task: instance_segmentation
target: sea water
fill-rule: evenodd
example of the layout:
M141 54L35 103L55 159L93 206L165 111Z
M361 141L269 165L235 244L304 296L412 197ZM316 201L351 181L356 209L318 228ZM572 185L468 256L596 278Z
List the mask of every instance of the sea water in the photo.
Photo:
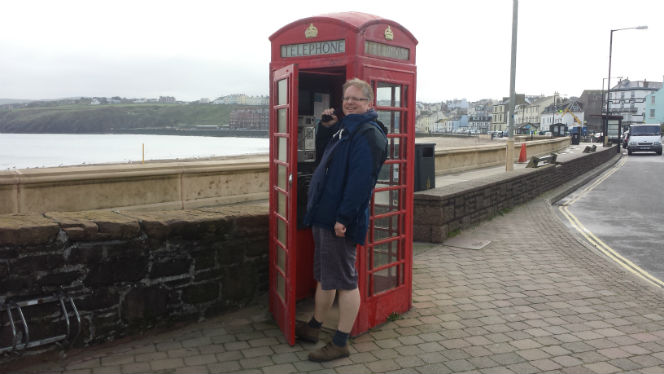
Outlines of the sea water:
M0 170L66 166L107 163L132 163L153 160L166 160L189 159L254 154L267 154L269 149L269 140L265 138L211 137L196 136L116 134L0 134Z

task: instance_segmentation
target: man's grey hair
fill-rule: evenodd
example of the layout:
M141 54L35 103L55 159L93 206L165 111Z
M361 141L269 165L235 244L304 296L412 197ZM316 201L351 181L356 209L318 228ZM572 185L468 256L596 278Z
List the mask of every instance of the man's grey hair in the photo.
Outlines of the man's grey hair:
M354 78L347 81L343 86L343 91L344 93L349 86L353 86L359 88L368 99L370 104L373 104L374 100L373 90L369 83L365 81L358 78Z

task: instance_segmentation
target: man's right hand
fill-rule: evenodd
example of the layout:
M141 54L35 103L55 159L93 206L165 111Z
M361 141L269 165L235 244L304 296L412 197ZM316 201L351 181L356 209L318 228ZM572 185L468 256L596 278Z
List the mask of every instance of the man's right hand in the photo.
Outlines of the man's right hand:
M335 114L334 108L327 108L329 109L325 109L322 113L322 116L330 116L331 118L330 120L326 121L321 120L321 124L326 127L330 127L337 123L338 122L338 118Z

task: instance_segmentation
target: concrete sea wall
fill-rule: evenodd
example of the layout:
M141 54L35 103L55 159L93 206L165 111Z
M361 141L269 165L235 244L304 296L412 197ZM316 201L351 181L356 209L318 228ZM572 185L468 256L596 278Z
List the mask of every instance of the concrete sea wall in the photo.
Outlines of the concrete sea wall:
M119 208L136 209L185 209L218 204L267 199L269 166L267 156L246 156L202 161L156 162L144 164L117 164L0 171L0 214L35 213L50 211L76 211ZM505 164L505 144L471 146L469 147L439 149L435 151L435 173L439 175ZM569 143L569 137L526 142L528 155L540 155L565 148ZM515 143L515 160L519 157L520 143Z

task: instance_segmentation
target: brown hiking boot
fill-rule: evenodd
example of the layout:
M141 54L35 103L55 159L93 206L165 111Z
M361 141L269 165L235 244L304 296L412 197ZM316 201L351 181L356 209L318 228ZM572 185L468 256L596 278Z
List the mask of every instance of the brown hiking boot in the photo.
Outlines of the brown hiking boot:
M338 346L332 342L330 342L324 346L316 351L310 352L308 357L310 361L319 362L323 362L345 357L348 357L350 354L349 350L348 345L342 347Z
M308 323L300 321L296 321L295 333L296 337L301 340L313 343L317 343L319 339L319 335L322 328L315 328L311 327Z

